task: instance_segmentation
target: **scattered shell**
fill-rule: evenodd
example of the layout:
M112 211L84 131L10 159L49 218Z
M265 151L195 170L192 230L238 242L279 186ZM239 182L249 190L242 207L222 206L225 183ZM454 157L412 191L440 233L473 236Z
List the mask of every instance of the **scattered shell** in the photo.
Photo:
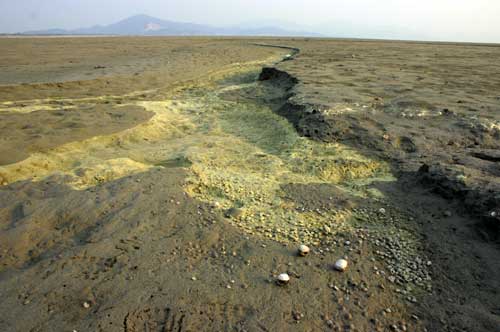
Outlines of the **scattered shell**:
M337 271L341 271L342 272L346 270L348 265L348 264L347 260L343 259L338 259L340 260L337 260L334 266L334 267Z
M85 301L86 302L82 302L84 303L82 304L85 309L89 309L91 307L90 303Z
M385 214L386 213L386 209L384 208L380 208L379 211L380 214Z
M310 252L310 248L308 246L304 245L300 245L298 249L298 253L299 255L304 257L305 256L309 254Z
M277 277L277 281L278 285L287 285L290 280L289 274L283 273Z

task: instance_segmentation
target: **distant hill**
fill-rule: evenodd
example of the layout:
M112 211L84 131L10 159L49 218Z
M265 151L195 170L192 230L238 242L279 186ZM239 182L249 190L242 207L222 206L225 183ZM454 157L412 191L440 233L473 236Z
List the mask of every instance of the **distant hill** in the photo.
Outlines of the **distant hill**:
M312 32L287 30L279 27L269 26L247 28L231 27L216 27L205 25L164 20L145 15L137 15L125 19L116 23L104 26L95 26L88 28L81 28L72 30L54 29L22 32L25 35L128 35L151 36L196 36L205 35L210 36L214 35L225 36L237 35L238 36L304 36L311 37L320 35Z

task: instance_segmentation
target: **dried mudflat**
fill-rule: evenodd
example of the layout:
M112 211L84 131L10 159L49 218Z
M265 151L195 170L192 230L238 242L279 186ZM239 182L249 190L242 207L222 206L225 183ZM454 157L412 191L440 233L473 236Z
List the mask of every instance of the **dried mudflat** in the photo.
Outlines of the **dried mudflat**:
M18 331L293 331L493 331L500 325L498 239L493 218L481 215L493 209L479 192L473 202L443 189L432 164L446 152L466 157L469 150L437 144L439 135L465 136L453 127L457 123L496 123L496 78L483 79L483 71L493 73L499 48L488 46L290 39L118 38L0 39L1 48L11 50L0 57L0 65L5 72L0 87L0 297L0 329ZM474 152L490 155L498 141L493 128L491 133L477 136ZM333 263L346 256L350 265L345 273L334 271ZM277 286L274 279L284 271L292 278L286 287ZM495 160L486 168L476 163L462 166L476 172L495 169ZM300 243L306 243L313 251L304 258L296 254ZM451 71L456 79L452 90L446 82ZM468 116L470 108L478 108L475 119ZM475 208L463 212L464 201ZM473 91L466 82L483 86ZM8 54L25 54L22 60ZM464 190L477 185L470 180Z

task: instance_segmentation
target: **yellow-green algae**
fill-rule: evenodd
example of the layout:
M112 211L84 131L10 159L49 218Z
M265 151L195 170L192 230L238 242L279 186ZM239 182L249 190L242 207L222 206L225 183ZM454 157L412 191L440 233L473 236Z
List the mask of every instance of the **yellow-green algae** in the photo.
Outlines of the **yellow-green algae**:
M372 195L374 191L366 186L374 180L391 181L392 177L385 163L362 156L344 145L319 142L300 137L290 123L263 104L225 98L229 94L237 94L242 89L258 89L258 82L220 81L224 76L254 72L262 64L252 63L211 75L211 79L203 83L195 82L167 92L160 92L151 100L134 100L135 93L128 96L125 104L139 105L155 114L148 122L118 133L66 144L49 151L36 153L18 163L0 167L0 180L8 183L26 179L39 180L55 174L63 174L66 183L77 189L83 189L155 167L186 167L190 173L184 188L189 194L220 209L238 208L242 213L230 221L247 232L281 241L300 241L316 245L324 233L329 233L348 228L349 209L341 209L325 213L314 211L298 211L292 202L283 198L282 186L288 184L334 184L351 195ZM47 100L29 103L29 109L52 109L53 103ZM93 102L87 98L83 100L70 100L73 104Z

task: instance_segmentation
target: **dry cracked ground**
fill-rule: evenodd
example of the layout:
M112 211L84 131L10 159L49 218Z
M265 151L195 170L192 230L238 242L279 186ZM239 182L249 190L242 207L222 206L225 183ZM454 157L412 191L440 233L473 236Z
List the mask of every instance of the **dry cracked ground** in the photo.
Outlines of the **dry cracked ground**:
M0 39L0 267L0 331L500 331L499 191L500 49L497 45L443 44L304 39L166 38L4 38ZM342 257L349 262L346 272L334 271L333 264ZM276 284L276 276L287 272L291 281L283 287ZM312 252L304 258L296 254L299 244L307 244Z

